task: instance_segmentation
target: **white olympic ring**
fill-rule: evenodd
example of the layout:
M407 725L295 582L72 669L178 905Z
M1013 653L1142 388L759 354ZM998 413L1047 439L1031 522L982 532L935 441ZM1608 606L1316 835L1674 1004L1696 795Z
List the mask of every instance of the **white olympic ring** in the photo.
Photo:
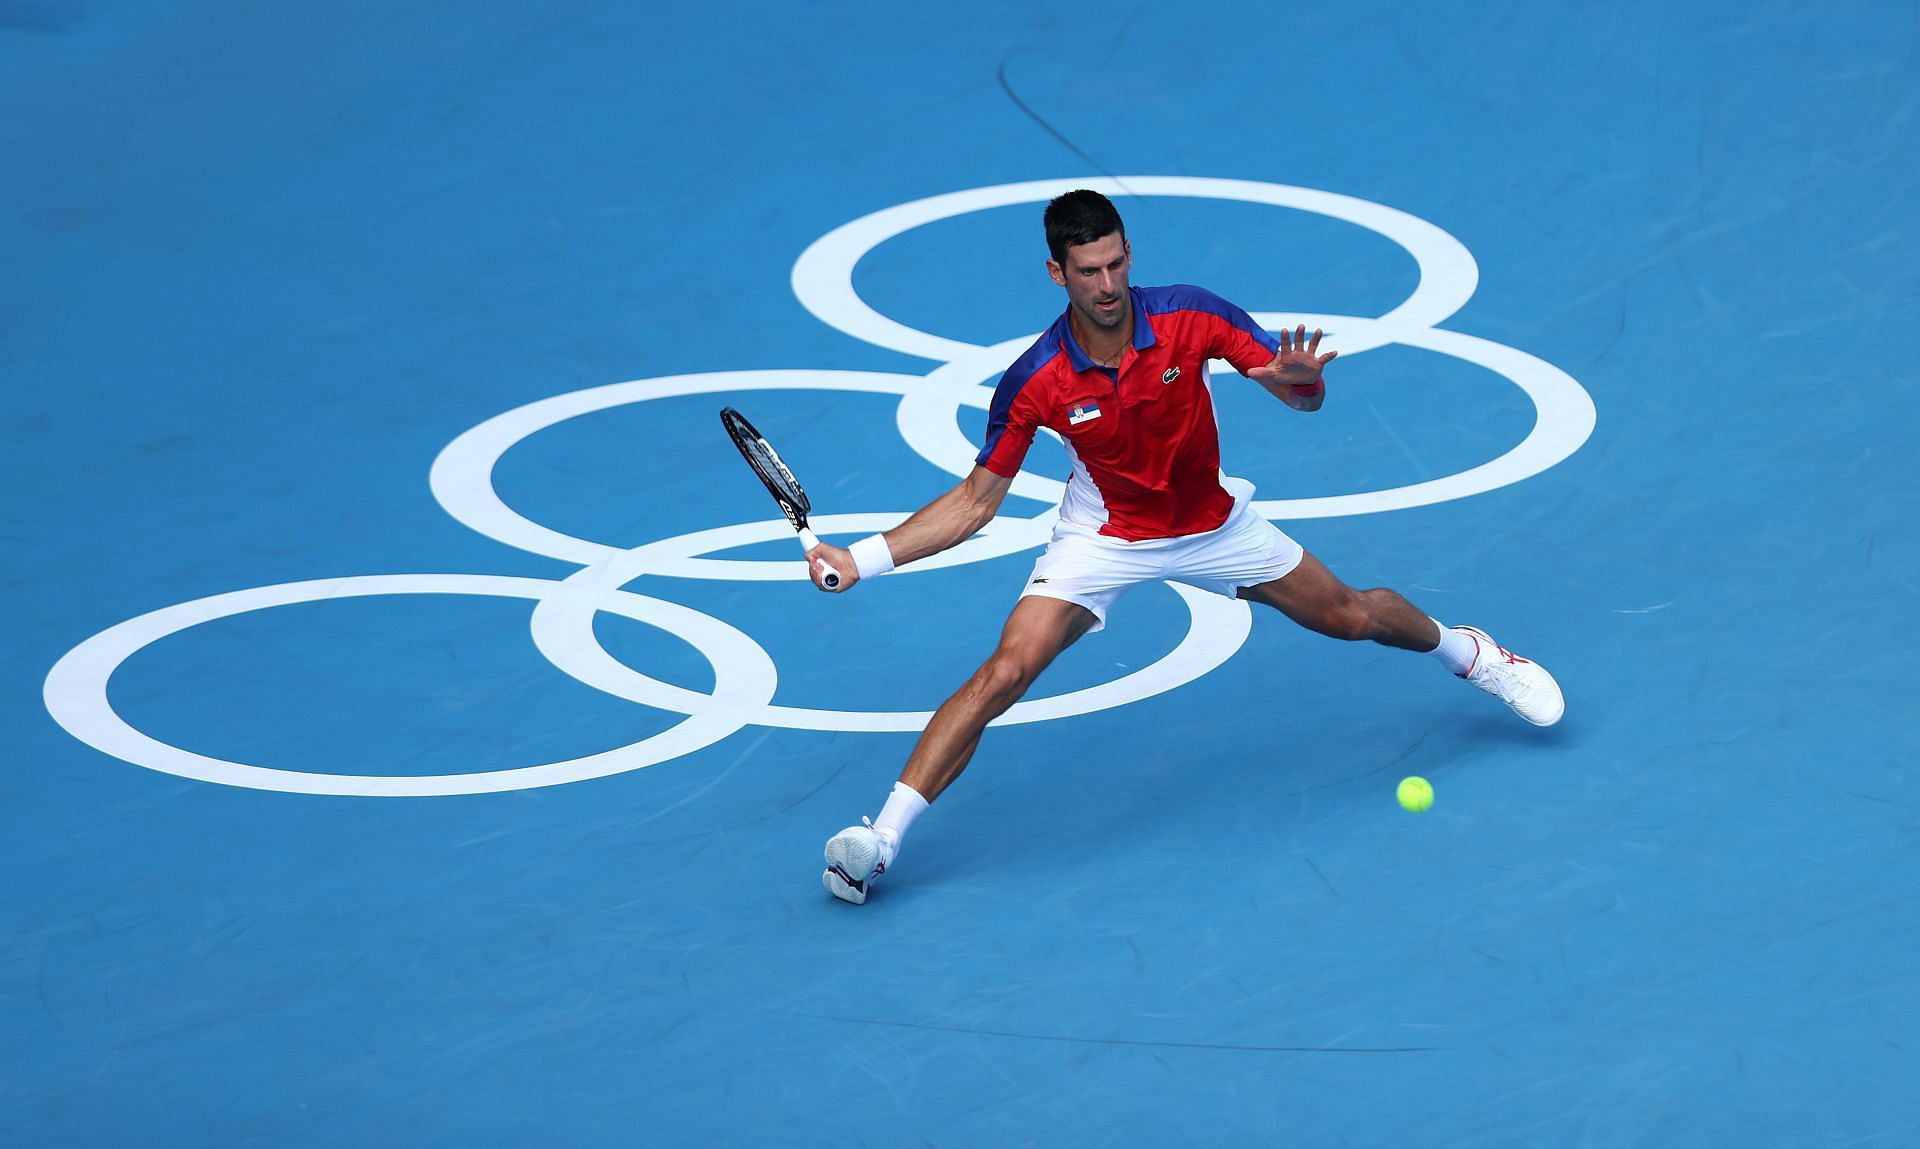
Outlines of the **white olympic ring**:
M1478 285L1478 269L1470 253L1456 238L1425 220L1377 203L1315 189L1250 181L1196 177L1131 176L1100 179L1044 180L968 189L898 205L844 224L808 246L793 267L792 290L806 308L826 324L865 342L936 361L953 361L980 348L911 329L872 310L853 289L853 268L880 243L926 224L997 207L1044 202L1070 188L1084 187L1113 196L1204 198L1261 204L1297 209L1353 223L1392 240L1416 259L1421 275L1413 295L1374 322L1387 330L1433 327L1460 310ZM1342 354L1378 347L1388 341L1365 342L1370 333L1355 329Z
M56 662L45 683L44 700L52 717L81 740L110 755L165 773L229 785L295 793L376 796L419 796L487 793L548 786L626 772L701 749L736 733L740 727L717 708L694 716L663 733L614 750L567 761L494 772L433 776L369 776L287 771L225 761L166 745L132 728L112 709L105 689L108 678L129 657L158 640L208 622L273 607L367 596L422 594L480 595L541 600L554 586L550 580L490 575L375 575L279 584L220 594L161 609L123 622L81 643ZM722 706L762 707L772 696L778 675L765 650L743 633L714 617L672 602L617 591L601 600L601 609L668 631L697 648L712 664L717 678L712 699Z
M783 518L710 528L625 549L568 535L529 520L504 504L493 485L493 471L506 452L535 433L582 415L667 397L755 390L828 390L896 396L896 422L907 447L952 475L968 474L977 450L958 426L961 407L988 408L996 374L1032 342L1032 335L983 347L914 330L875 312L852 288L855 265L880 243L925 224L989 208L1044 201L1073 186L1112 194L1223 199L1293 208L1349 222L1389 238L1415 258L1421 277L1412 295L1380 317L1260 312L1253 317L1269 329L1303 323L1338 331L1343 355L1397 343L1473 362L1519 385L1536 407L1536 423L1520 443L1494 459L1452 475L1388 490L1253 504L1267 518L1290 519L1362 514L1458 499L1520 481L1565 460L1589 438L1596 420L1591 397L1565 372L1520 350L1436 327L1459 310L1477 287L1478 268L1459 240L1424 220L1372 202L1301 187L1197 177L1127 177L1119 179L1033 181L948 193L875 212L833 230L808 247L793 266L792 289L805 308L828 325L867 342L942 363L925 376L822 370L716 372L633 380L554 396L501 413L456 437L435 459L428 482L435 497L454 519L507 546L579 565L580 571L558 580L479 575L373 575L280 584L210 596L129 619L79 644L50 670L43 693L49 713L76 738L117 758L175 775L236 786L310 794L404 796L484 793L552 785L638 769L703 749L750 725L829 731L914 731L923 727L931 712L828 710L775 705L778 672L764 648L736 628L700 611L622 588L644 575L751 581L806 579L805 562L711 558L713 553L792 535ZM354 597L429 593L523 598L535 602L530 627L536 647L557 669L609 695L687 717L666 731L614 750L545 765L454 775L347 775L290 771L225 761L176 748L133 729L107 701L107 680L131 655L165 637L214 620L271 607ZM1172 690L1217 668L1242 646L1252 626L1247 604L1171 584L1191 614L1189 631L1173 650L1141 670L1082 690L1020 701L997 724L1043 721L1106 709ZM695 646L714 667L715 687L706 694L663 683L615 659L595 637L592 622L602 610L653 626ZM907 574L1013 554L1045 543L1065 484L1023 470L1011 493L1050 505L1030 519L1001 515L969 542L905 568ZM908 511L819 515L812 522L821 535L874 532L898 525Z
M536 646L558 669L605 693L648 706L690 714L727 710L738 723L799 729L850 732L907 732L923 729L933 712L828 710L765 705L752 710L659 682L617 660L593 635L593 619L605 594L643 575L657 574L657 563L673 552L657 550L663 544L648 544L577 572L536 603L531 626ZM1171 652L1143 668L1115 680L1068 694L1022 700L993 724L1008 725L1078 715L1153 696L1206 674L1237 652L1251 630L1251 615L1244 603L1171 584L1192 615L1189 632ZM774 521L771 538L790 531L783 520Z

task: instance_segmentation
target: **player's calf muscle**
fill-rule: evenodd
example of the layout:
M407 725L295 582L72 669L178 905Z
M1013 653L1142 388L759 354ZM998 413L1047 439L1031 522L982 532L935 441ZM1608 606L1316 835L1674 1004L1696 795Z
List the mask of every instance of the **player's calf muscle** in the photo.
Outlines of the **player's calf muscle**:
M1414 650L1430 650L1437 640L1437 627L1428 615L1395 591L1388 588L1376 588L1366 592L1376 627L1372 640L1389 645Z
M1329 636L1348 641L1371 641L1395 647L1426 649L1432 646L1432 625L1425 615L1395 591L1387 588L1374 588L1365 591L1348 590L1323 608L1311 624L1312 628Z

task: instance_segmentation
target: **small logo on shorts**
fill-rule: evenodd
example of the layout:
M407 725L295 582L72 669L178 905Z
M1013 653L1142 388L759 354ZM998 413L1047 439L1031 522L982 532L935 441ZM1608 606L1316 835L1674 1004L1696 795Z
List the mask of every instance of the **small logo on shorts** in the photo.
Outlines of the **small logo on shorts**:
M1101 417L1101 410L1096 402L1086 402L1072 407L1069 413L1069 425L1076 425Z
M1181 375L1181 368L1176 366L1169 369L1163 374L1162 379L1163 385L1171 384Z
M1045 577L1039 577L1031 580L1031 584L1034 585L1045 584L1049 582L1049 579Z

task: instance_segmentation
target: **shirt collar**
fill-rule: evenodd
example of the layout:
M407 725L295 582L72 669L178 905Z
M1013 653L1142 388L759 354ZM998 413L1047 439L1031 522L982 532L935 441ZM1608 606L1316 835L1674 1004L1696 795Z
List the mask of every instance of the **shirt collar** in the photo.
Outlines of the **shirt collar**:
M1132 342L1137 353L1156 344L1157 338L1144 305L1144 298L1140 288L1129 286L1135 329ZM1105 369L1103 365L1095 363L1078 344L1072 333L1069 310L1060 319L1062 339L1072 365L1077 373L1098 367Z

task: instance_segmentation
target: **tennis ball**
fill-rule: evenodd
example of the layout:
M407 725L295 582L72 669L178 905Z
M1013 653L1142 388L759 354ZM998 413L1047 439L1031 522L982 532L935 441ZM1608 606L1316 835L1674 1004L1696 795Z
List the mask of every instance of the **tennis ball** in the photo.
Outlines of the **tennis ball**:
M1432 787L1428 781L1418 776L1412 776L1404 779L1399 783L1397 791L1398 801L1403 808L1411 812L1423 812L1430 808L1434 797Z

